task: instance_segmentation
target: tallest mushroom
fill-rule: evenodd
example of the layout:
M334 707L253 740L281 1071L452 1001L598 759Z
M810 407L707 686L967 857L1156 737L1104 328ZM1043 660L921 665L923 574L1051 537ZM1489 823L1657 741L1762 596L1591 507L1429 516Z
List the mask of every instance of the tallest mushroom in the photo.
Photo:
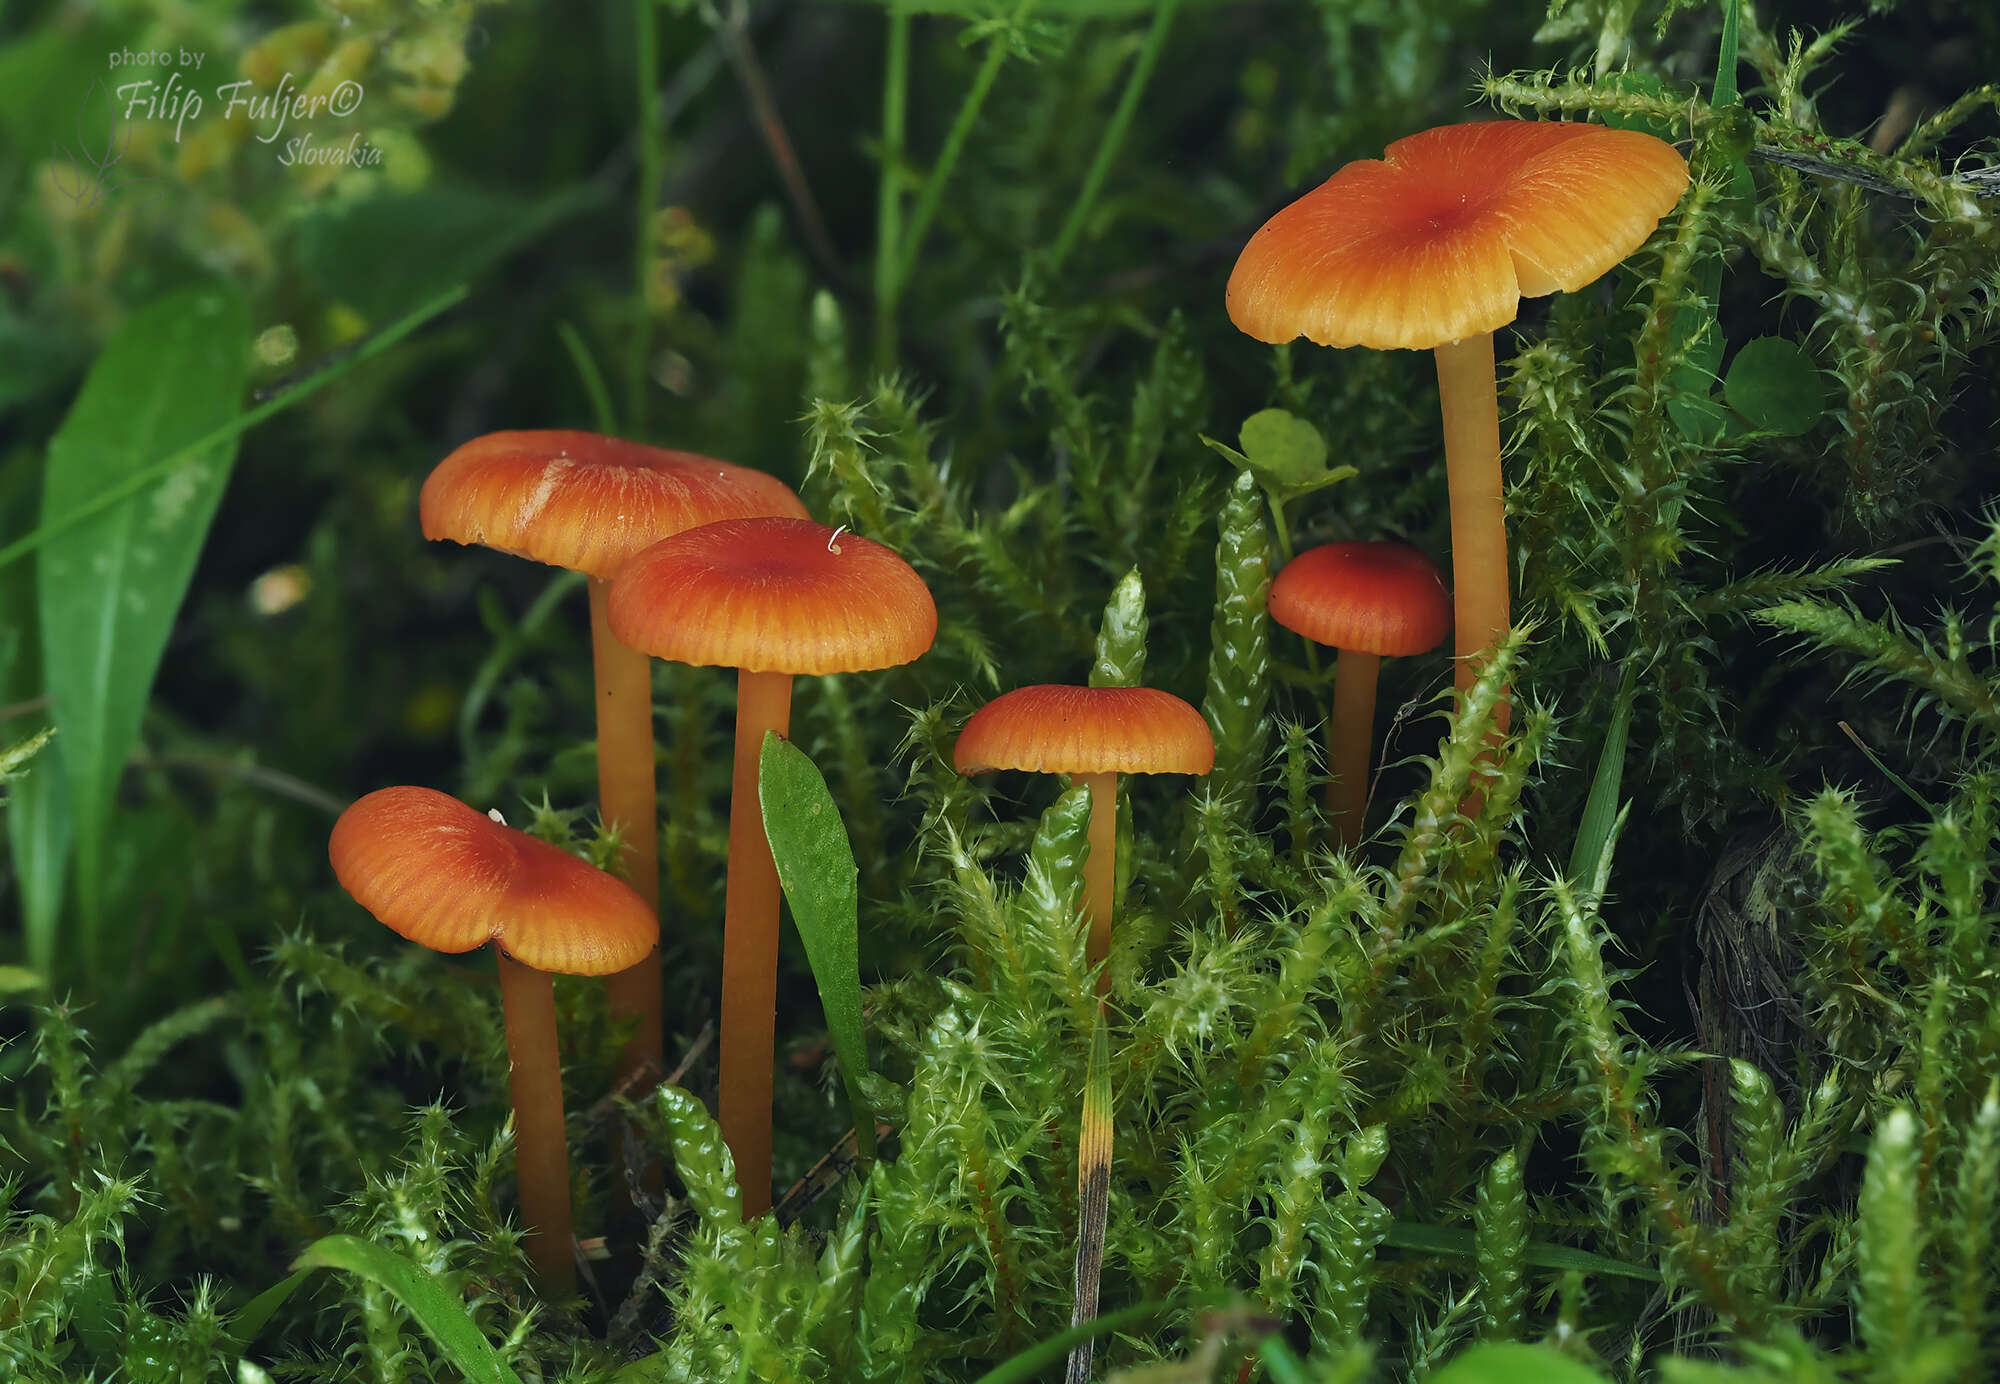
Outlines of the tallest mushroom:
M1440 127L1390 143L1382 160L1357 160L1271 218L1243 250L1229 281L1226 300L1231 321L1253 338L1276 344L1302 336L1320 345L1435 350L1449 485L1458 688L1470 687L1482 657L1510 627L1509 570L1505 537L1493 333L1516 318L1521 298L1575 290L1594 281L1642 244L1688 186L1687 164L1671 145L1650 135L1584 124L1499 121Z

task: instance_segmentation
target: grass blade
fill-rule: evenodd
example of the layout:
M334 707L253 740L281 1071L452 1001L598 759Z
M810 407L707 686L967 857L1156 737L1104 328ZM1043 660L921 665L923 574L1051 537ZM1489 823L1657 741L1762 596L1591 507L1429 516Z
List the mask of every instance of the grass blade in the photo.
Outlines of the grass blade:
M1073 1283L1073 1329L1096 1319L1108 1217L1108 1195L1114 1137L1108 1059L1107 1011L1101 998L1096 1007L1078 1142L1078 1236ZM1068 1374L1069 1384L1083 1384L1088 1380L1094 1347L1094 1337L1079 1341L1069 1357Z
M466 1314L461 1302L414 1262L390 1250L353 1236L337 1234L320 1238L294 1261L295 1270L330 1268L351 1272L385 1289L399 1301L471 1384L521 1384L520 1380Z
M1618 817L1622 775L1633 709L1635 683L1634 664L1628 659L1601 749L1598 764L1579 824L1566 875L1572 881L1587 886L1595 874Z
M1032 1384L1044 1367L1064 1359L1078 1343L1153 1320L1171 1305L1165 1301L1153 1301L1135 1305L1071 1327L1023 1351L976 1379L973 1384Z

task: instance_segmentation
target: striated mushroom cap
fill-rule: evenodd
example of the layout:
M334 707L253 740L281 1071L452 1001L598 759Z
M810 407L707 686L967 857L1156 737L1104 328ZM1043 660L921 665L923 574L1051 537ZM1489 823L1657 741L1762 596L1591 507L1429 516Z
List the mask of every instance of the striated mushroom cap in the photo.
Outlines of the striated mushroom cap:
M1404 657L1429 651L1442 642L1452 627L1452 601L1437 565L1423 552L1397 541L1357 541L1328 544L1300 554L1277 575L1269 591L1268 608L1272 620L1320 644L1386 657Z
M622 643L661 658L692 665L809 675L881 669L911 662L932 647L938 618L929 587L908 563L880 543L798 518L754 518L715 523L664 540L635 555L612 583L607 604L609 628Z
M502 431L475 438L451 453L431 473L420 494L420 518L425 538L481 545L608 580L633 553L674 533L720 520L758 515L806 516L806 509L789 487L767 474L696 454L663 449L582 431Z
M400 786L377 790L356 801L336 820L328 853L341 886L384 926L436 952L463 953L492 940L518 962L540 971L589 976L609 974L636 964L658 944L658 921L640 896L625 883L548 843L500 823L448 795L422 787Z
M1427 349L1500 328L1515 319L1521 298L1575 290L1594 281L1643 243L1688 185L1687 163L1671 145L1647 134L1579 123L1493 121L1434 128L1392 142L1381 160L1357 160L1273 216L1246 245L1227 284L1226 304L1231 321L1257 340L1278 344L1302 336L1321 345Z
M1073 774L1107 772L1208 774L1214 766L1214 742L1208 726L1194 706L1171 694L1151 688L1036 685L1010 691L989 702L969 719L956 742L953 762L958 772L969 775L1004 769Z

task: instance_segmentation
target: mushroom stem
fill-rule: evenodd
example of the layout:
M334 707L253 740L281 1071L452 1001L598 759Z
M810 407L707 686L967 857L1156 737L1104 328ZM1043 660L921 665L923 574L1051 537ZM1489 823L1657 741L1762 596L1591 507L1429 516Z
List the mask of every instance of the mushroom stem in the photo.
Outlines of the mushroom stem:
M1084 871L1085 890L1082 908L1088 928L1086 958L1093 967L1103 962L1108 955L1115 903L1117 820L1117 776L1114 771L1078 774L1075 780L1089 787L1091 798L1089 849ZM1101 995L1109 990L1109 969L1100 972L1096 991Z
M650 657L617 641L606 620L607 581L592 578L589 589L596 710L600 809L606 822L617 825L624 835L621 862L626 878L657 915L659 902L658 837ZM612 1015L636 1024L616 1067L620 1083L649 1065L662 1066L663 1038L660 958L657 948L638 964L606 978L606 994Z
M567 1151L553 986L550 975L518 962L496 947L508 1052L510 1093L514 1112L518 1184L526 1235L524 1247L543 1287L554 1296L568 1296L575 1288Z
M1435 348L1440 393L1450 503L1456 663L1454 684L1462 693L1473 684L1484 656L1498 645L1510 625L1509 567L1505 534L1493 337L1488 331ZM1495 709L1493 730L1497 736L1506 733L1509 707L1503 700Z
M792 675L743 670L739 672L726 896L720 1040L719 1122L739 1176L746 1222L770 1208L776 969L778 949L780 885L762 820L759 791L759 763L765 731L788 734Z
M1327 802L1329 818L1336 839L1343 848L1351 848L1361 839L1367 798L1380 655L1341 648L1338 654L1334 707L1329 727L1330 777Z

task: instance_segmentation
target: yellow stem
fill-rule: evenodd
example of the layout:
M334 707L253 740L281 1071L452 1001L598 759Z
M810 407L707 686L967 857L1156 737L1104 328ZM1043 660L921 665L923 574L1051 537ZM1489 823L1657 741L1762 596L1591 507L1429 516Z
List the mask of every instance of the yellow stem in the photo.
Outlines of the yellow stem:
M621 863L627 879L657 914L659 905L658 832L650 657L619 642L610 632L605 614L607 582L593 578L589 584L596 709L600 810L606 822L617 826L624 836ZM613 1017L635 1023L634 1029L615 1071L620 1083L646 1067L663 1071L663 1031L660 958L657 948L642 961L606 979L607 1000Z
M747 1221L770 1209L772 1194L771 1151L776 971L778 950L780 885L763 825L758 786L761 749L766 730L785 735L789 728L792 675L740 670L739 680L726 890L722 1004L721 1008L719 1123L734 1160Z
M1472 685L1484 656L1496 646L1510 626L1510 572L1506 546L1493 340L1488 332L1436 348L1450 504L1456 654L1456 685L1462 692ZM1494 731L1501 735L1507 729L1509 706L1504 700L1495 710Z
M566 1138L552 977L516 961L496 947L508 1052L510 1093L514 1111L518 1185L526 1235L523 1246L544 1289L555 1297L567 1296L575 1289Z
M1351 849L1362 837L1372 753L1372 737L1380 656L1343 649L1338 654L1335 700L1329 727L1330 780L1328 787L1328 817L1339 846Z

